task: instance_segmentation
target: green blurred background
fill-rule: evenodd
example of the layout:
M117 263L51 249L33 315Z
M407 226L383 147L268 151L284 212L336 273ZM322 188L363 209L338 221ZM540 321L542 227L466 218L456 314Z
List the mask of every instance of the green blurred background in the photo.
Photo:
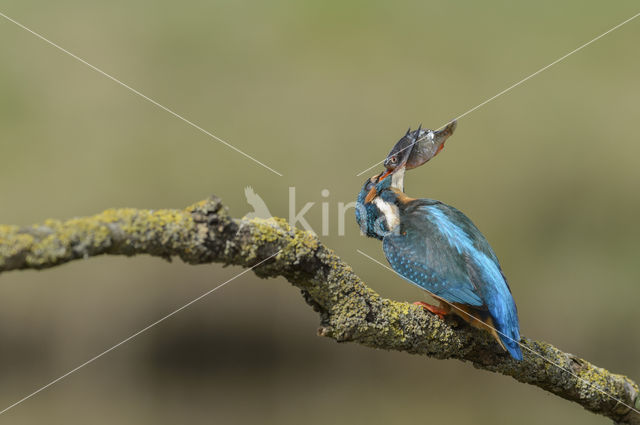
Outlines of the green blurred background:
M180 208L216 193L237 217L251 211L243 191L250 184L276 216L288 216L288 186L296 186L297 203L317 202L306 218L319 230L322 201L330 204L330 235L320 237L385 297L410 301L423 298L419 291L357 253L356 248L382 259L380 243L362 237L349 211L346 236L337 235L337 203L353 201L365 177L354 176L381 159L410 125L439 126L639 11L636 1L445 2L317 1L81 1L3 0L0 10L283 173L278 177L8 22L0 18L0 223L25 224L92 214L110 207ZM466 212L487 236L501 260L518 305L523 335L549 342L614 371L640 379L638 324L640 212L637 122L640 109L639 21L634 21L461 120L443 155L406 177L409 195L440 199ZM335 342L314 336L319 318L284 279L265 281L248 274L0 417L0 423L22 424L115 423L160 424L185 423L345 424L430 423L610 423L539 389L453 361L440 361ZM13 272L0 275L0 409L10 404L241 271L212 265L194 267L147 258L101 257L42 272Z

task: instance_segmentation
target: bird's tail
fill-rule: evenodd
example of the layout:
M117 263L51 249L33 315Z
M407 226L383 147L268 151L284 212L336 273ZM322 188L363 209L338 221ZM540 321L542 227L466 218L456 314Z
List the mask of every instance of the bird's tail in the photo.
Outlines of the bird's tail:
M517 310L512 298L510 297L502 299L502 303L491 305L489 309L493 320L492 320L502 346L507 350L514 359L518 360L522 360L523 356L520 347L519 320L518 322Z
M515 319L515 323L512 319L509 326L505 326L505 324L496 320L491 312L478 310L472 307L456 303L454 303L455 313L473 326L484 330L488 332L493 336L503 349L509 353L515 360L522 360L522 353L518 344L520 340L518 319L516 312ZM514 310L515 312L515 305L513 305Z
M502 343L503 347L507 350L514 359L518 360L522 360L523 356L519 343L520 339L519 332L517 328L506 329L500 330L499 338Z

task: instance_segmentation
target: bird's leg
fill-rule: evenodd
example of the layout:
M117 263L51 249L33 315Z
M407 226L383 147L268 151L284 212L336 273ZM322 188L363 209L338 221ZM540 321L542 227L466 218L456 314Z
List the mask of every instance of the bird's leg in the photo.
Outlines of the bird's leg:
M445 315L450 312L450 308L445 304L439 302L439 306L433 305L422 301L418 301L413 303L414 304L422 307L432 313L436 315L443 320Z

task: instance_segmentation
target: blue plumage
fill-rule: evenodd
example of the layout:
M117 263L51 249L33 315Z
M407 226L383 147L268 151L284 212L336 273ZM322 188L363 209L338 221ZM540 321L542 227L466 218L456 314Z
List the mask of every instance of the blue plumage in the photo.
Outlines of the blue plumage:
M356 210L356 219L367 235L382 240L384 253L392 268L404 278L448 303L473 311L475 317L488 322L496 329L500 340L511 356L519 360L523 358L518 343L520 339L517 312L511 293L496 256L489 244L471 220L455 208L434 200L409 198L396 188L390 187L391 175L379 181L380 175L367 181L361 191Z

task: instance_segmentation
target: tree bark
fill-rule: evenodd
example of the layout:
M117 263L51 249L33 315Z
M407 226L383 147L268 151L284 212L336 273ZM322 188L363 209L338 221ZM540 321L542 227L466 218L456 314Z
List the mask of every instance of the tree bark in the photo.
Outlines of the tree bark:
M221 263L250 267L277 253L274 257L253 270L261 278L282 276L301 290L304 299L320 316L319 335L332 338L339 342L355 342L374 348L402 351L440 359L455 359L470 362L477 368L508 375L521 382L534 385L580 405L591 412L606 416L618 423L640 425L640 403L638 385L627 377L610 372L546 343L522 338L524 358L521 362L514 361L487 333L473 328L454 318L442 320L419 307L382 298L360 280L349 266L312 234L290 227L284 219L232 219L219 199L213 197L182 210L112 209L91 217L75 218L67 221L47 220L42 224L24 227L0 225L0 272L23 269L46 269L74 260L103 254L128 256L146 254L168 259L177 256L188 264Z

